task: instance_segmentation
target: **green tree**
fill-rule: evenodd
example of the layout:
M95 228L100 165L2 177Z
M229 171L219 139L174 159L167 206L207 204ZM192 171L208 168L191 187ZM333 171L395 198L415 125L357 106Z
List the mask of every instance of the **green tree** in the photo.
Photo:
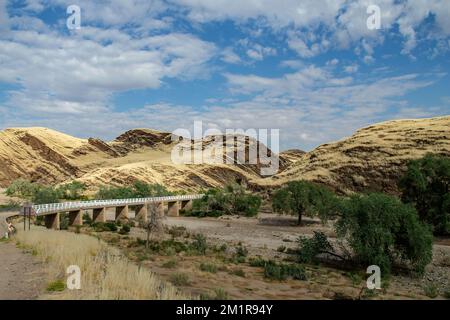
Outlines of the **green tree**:
M406 203L410 203L414 205L422 221L424 221L433 226L434 235L450 235L450 158L437 155L429 154L421 159L410 161L405 174L401 179L399 183L400 190L402 191L402 201Z
M226 185L223 189L211 189L205 192L205 194L202 199L195 200L193 203L193 207L192 214L199 216L215 216L235 214L235 215L256 216L261 205L261 199L258 195L252 194L245 190L245 188L238 184Z
M32 198L32 202L35 204L46 204L57 203L62 197L62 195L59 189L56 189L52 187L41 186L35 193Z
M304 215L311 216L319 215L324 219L327 217L332 215L337 202L337 199L333 193L324 187L307 181L294 181L289 183L277 191L276 191L272 199L272 206L275 212L286 214L297 215L298 217L298 224L302 225L302 219Z
M172 193L167 190L164 186L157 184L148 184L141 181L137 181L131 186L116 187L112 186L101 186L98 191L96 195L96 199L121 199L136 198L155 197L171 195Z
M397 261L404 262L412 266L415 271L422 273L432 258L432 244L433 238L430 228L419 220L419 216L412 205L402 203L399 199L387 195L374 193L367 195L356 195L341 201L336 229L337 236L346 240L353 252L355 261L366 266L371 265L378 265L386 273L390 272L393 264Z
M23 199L32 200L33 197L37 191L41 186L39 184L31 182L27 180L23 179L18 179L11 183L9 187L6 189L5 194L12 197L18 197Z
M86 189L86 185L82 183L77 181L73 181L73 182L66 184L61 185L59 188L60 191L63 199L72 200L77 200L81 198L83 193Z

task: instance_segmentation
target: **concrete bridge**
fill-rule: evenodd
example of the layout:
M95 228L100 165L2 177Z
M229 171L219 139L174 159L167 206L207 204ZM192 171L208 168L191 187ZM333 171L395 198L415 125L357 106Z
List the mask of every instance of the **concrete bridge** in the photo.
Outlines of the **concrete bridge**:
M60 214L69 213L69 225L74 226L83 225L83 213L86 211L92 211L92 218L94 222L106 222L107 218L106 213L107 209L115 209L115 220L117 221L128 217L130 207L134 209L135 213L135 218L144 222L148 221L149 206L153 206L159 215L164 215L175 216L179 216L180 209L188 210L192 208L192 201L203 197L202 193L197 195L191 195L171 196L147 198L120 199L110 200L100 200L60 203L37 205L32 206L36 216L43 216L44 218L46 227L50 229L60 229Z

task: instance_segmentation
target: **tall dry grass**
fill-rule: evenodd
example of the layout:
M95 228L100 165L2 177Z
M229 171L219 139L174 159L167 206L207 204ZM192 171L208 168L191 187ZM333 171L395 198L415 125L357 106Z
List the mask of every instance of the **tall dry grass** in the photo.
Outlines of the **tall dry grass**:
M67 278L66 271L70 265L76 265L80 267L81 273L81 290L66 289L59 294L49 296L48 298L65 299L102 299L109 300L116 299L149 300L160 299L164 300L181 299L189 299L170 284L163 282L147 269L142 268L131 262L116 249L109 246L98 239L90 236L61 231L55 231L38 228L34 228L30 231L17 233L16 238L20 246L32 249L37 256L47 263L49 276L54 280L61 279L65 282Z

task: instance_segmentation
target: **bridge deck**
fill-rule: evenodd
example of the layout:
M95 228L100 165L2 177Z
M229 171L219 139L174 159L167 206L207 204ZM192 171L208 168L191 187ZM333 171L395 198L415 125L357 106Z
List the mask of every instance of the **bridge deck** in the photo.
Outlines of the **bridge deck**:
M179 201L188 201L203 198L202 194L197 195L168 196L162 197L142 198L126 199L100 200L87 201L71 202L36 205L32 205L37 216L73 211L94 209L98 208L113 207L141 205L164 202Z

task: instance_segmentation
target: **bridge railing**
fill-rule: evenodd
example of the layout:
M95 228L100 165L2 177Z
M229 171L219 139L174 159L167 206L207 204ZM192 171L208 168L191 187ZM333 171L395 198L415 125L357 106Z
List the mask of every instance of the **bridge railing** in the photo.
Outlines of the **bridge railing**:
M84 210L97 208L104 207L113 207L131 205L142 205L152 203L176 201L185 201L199 199L203 197L203 194L199 194L195 195L188 195L172 196L156 197L142 198L122 199L98 200L86 201L70 202L35 205L32 206L37 216L48 213L62 212L80 210Z

